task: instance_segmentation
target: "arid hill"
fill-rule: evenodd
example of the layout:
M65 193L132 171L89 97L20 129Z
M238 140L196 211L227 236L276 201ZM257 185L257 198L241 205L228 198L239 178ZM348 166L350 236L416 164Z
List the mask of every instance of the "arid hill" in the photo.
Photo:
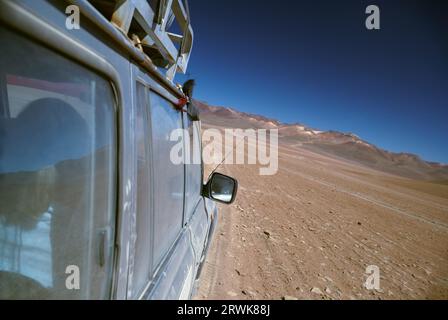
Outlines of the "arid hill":
M396 153L384 150L364 140L352 133L344 133L336 131L323 131L311 128L302 124L285 124L276 120L257 115L241 112L231 108L215 106L211 106L204 102L197 101L203 118L207 124L223 127L229 127L246 129L251 128L278 129L280 138L285 142L305 148L319 153L332 155L364 165L377 170L409 178L438 182L446 184L448 180L448 165L425 161L416 155L408 153Z
M352 134L333 131L320 131L301 124L285 124L259 116L240 112L230 108L214 107L199 102L202 111L203 128L274 128L279 130L278 167L276 174L263 176L259 174L259 164L222 164L217 171L238 178L238 196L231 206L220 206L216 231L201 277L196 299L448 299L448 184L428 180L447 179L447 166L424 161L415 155L385 151ZM366 287L370 267L376 267L380 274L379 289ZM242 148L235 148L238 143L253 146L254 141L235 139L234 153L241 153Z

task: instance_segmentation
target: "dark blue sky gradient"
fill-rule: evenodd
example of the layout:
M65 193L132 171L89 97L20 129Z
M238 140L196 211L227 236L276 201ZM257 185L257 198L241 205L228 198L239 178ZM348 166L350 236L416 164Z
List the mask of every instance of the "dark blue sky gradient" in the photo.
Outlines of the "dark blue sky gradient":
M315 1L201 0L189 0L195 39L188 76L197 80L195 97L211 104L233 107L242 111L264 115L288 123L300 122L318 129L352 132L381 147L391 151L416 153L426 160L448 163L448 1L389 0L385 1ZM381 10L381 31L368 31L365 27L365 8L370 4L377 4Z

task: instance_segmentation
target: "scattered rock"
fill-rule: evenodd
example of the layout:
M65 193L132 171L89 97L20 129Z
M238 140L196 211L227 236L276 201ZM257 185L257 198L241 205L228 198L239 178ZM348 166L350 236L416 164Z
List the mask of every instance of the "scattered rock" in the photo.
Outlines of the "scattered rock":
M332 293L330 289L331 288L326 287L325 290L325 291L327 294L331 294Z
M243 290L241 291L243 295L248 295L247 291Z
M291 296L286 295L282 297L282 300L298 300L298 298Z
M318 294L322 295L323 293L319 288L315 287L313 287L310 291L311 293Z
M232 291L228 291L227 294L228 295L232 297L236 297L237 295L238 294Z
M266 236L270 237L271 235L271 233L269 231L265 230L263 232Z
M357 223L358 225L362 225L362 223L358 221Z
M239 205L236 206L239 211L244 212L244 209Z

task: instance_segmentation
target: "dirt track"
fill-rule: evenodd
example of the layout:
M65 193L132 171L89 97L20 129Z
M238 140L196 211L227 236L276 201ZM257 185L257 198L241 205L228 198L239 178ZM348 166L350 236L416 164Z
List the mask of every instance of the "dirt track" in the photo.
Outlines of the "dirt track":
M239 181L239 194L236 202L228 207L221 206L219 222L198 290L196 299L280 299L287 296L303 299L448 299L448 186L405 179L371 170L346 161L319 155L296 146L281 144L279 150L279 172L272 176L260 176L256 165L223 165L219 171L236 177ZM379 266L381 274L381 291L368 290L363 286L367 277L365 272L368 265Z

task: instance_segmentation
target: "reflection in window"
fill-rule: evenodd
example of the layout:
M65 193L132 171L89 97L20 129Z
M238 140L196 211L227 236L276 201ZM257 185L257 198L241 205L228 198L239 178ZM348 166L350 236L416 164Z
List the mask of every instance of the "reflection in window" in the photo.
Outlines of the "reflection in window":
M169 161L171 151L176 142L170 140L170 135L173 130L182 129L182 124L181 113L175 109L171 103L154 92L150 92L150 107L152 147L152 159L154 174L153 178L154 184L154 240L153 267L157 266L173 244L182 227L183 219L184 191L184 165L176 165Z
M106 298L109 294L111 281L112 242L114 221L116 149L114 101L110 84L102 78L65 58L1 28L0 37L4 44L0 53L0 286L0 298L29 298L42 299L49 298L72 299ZM77 265L80 271L80 290L68 290L65 285L67 276L66 269L68 265ZM106 248L104 257L100 257L100 247Z
M135 133L137 148L137 211L135 224L136 234L136 238L133 240L135 244L135 251L133 269L130 274L129 285L129 293L132 298L138 298L147 284L149 283L151 275L151 239L150 216L151 212L150 201L150 161L149 157L150 153L148 111L148 90L141 84L137 82L137 111Z
M23 229L13 225L8 225L1 222L0 235L0 270L19 273L27 277L35 280L44 287L48 288L53 286L53 281L51 275L52 266L51 245L49 236L51 225L51 209L41 215L34 229L29 230Z
M193 213L196 206L200 198L202 185L202 168L201 163L202 159L201 152L200 131L199 122L194 122L188 119L187 121L188 127L187 125L189 136L185 139L188 139L188 147L185 149L190 152L189 158L190 156L191 163L187 163L185 166L186 176L185 200L186 202L186 219L188 220Z

